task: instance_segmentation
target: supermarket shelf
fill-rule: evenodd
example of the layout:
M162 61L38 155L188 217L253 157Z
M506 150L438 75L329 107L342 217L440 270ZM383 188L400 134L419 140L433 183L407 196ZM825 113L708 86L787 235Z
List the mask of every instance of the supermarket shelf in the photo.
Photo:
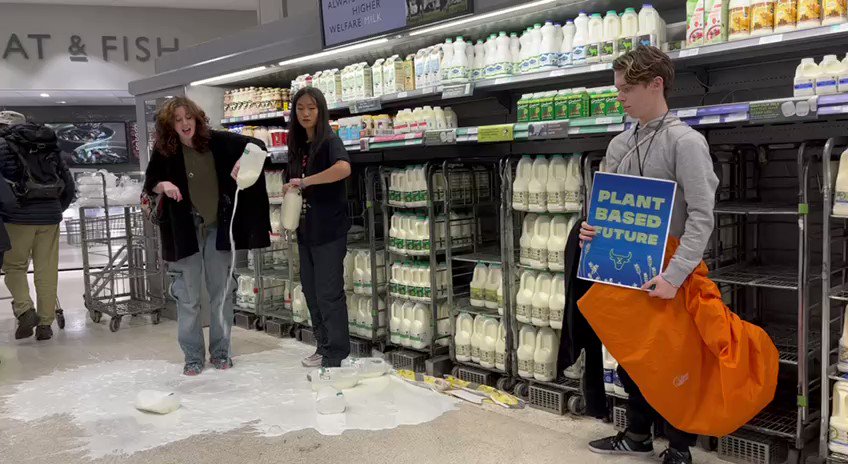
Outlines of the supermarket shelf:
M430 251L424 252L409 253L405 250L388 249L389 253L394 255L415 258L428 258L430 255ZM468 245L467 246L455 247L453 249L453 253L459 253L472 250L472 246ZM447 253L445 249L439 249L435 252L437 256L443 256Z
M484 371L495 373L501 375L506 375L506 372L495 367L490 368L482 366L479 364L472 361L464 361L454 360L454 363L460 365L471 368Z
M766 330L778 350L780 363L787 365L798 365L798 352L797 333L792 330L784 328L768 328L767 326ZM811 332L808 337L808 359L816 358L821 348L821 344L819 332Z
M481 308L482 307L471 306L469 298L463 298L455 302L454 311L458 313L467 313L475 315L490 316L488 317L499 318L504 317L499 314L497 309Z
M528 379L531 384L535 384L547 386L552 388L569 392L581 393L581 381L560 376L560 377L553 381L541 381L534 379Z
M452 256L453 261L469 262L474 263L480 262L490 264L502 264L502 259L499 251L495 249L488 249L481 250L475 253L464 254L456 256Z
M246 123L279 119L282 119L288 123L290 116L290 111L279 111L275 112L262 113L254 116L246 116L221 119L221 124L224 125Z
M828 369L828 378L835 381L848 381L848 373L843 373L839 372L836 365L831 365Z
M561 271L551 270L546 267L539 267L521 264L516 264L516 267L523 269L539 271L545 272L556 273L562 273L565 271Z
M709 274L710 279L717 283L788 290L798 290L798 269L790 266L778 266L743 264L739 264L715 270ZM810 274L814 279L818 272L811 269Z
M848 302L848 284L843 284L838 286L831 289L830 294L830 298L833 300Z
M797 409L783 408L773 406L769 406L741 428L772 436L775 436L790 439L795 439L797 424Z
M435 301L437 303L442 303L447 301L447 295L436 297L435 299L431 298L425 298L411 297L392 293L388 293L388 296L393 299L407 301L416 303L431 304Z
M741 201L739 202L720 202L714 207L714 212L718 214L737 215L799 215L799 205L762 202L755 202Z

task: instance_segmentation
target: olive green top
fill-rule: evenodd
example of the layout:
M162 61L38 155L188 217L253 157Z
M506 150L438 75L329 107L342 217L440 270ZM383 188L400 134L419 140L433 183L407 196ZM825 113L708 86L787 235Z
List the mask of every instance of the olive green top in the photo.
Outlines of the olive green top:
M216 224L217 220L219 193L217 174L212 152L208 151L201 153L190 147L183 146L183 151L189 190L189 197L196 212L202 217L205 227L210 227Z

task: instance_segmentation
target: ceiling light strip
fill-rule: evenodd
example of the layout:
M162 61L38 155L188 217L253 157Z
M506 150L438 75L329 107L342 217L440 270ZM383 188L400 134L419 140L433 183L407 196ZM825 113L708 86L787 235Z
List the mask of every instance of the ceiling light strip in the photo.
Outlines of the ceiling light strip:
M267 66L261 66L239 71L210 78L204 79L197 81L191 82L190 86L196 86L201 85L227 80L232 78L241 76L253 73L264 70L268 68Z
M440 30L462 25L473 22L481 21L511 14L520 11L556 2L556 0L538 0L533 2L515 6L483 14L477 14L464 18L413 31L408 34L411 36L415 36L427 34Z
M313 54L295 58L279 62L279 66L288 66L294 64L317 60L331 56L336 55L355 50L377 46L388 42L388 38L379 38L381 39L372 40L329 50Z

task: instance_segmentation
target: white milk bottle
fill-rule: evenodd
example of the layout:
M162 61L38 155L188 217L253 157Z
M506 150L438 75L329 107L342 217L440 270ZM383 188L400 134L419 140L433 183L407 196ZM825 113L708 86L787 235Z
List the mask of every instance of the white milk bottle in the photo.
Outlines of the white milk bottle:
M532 167L532 174L528 186L528 210L532 212L545 212L547 209L546 190L546 186L548 174L548 161L545 156L541 155L535 158Z
M540 272L536 279L532 307L531 323L536 326L541 327L546 327L550 325L550 315L549 306L550 302L552 279L552 274L545 272Z
M651 4L643 4L643 5L638 14L639 20L639 35L645 35L652 34L659 35L658 26L658 14Z
M531 265L531 249L534 232L535 222L538 217L538 215L530 213L530 214L525 215L522 225L522 233L520 237L520 264L525 265Z
M548 176L546 184L546 207L549 212L565 212L565 182L567 178L568 168L568 164L562 155L552 155L548 170Z
M503 317L504 311L504 297L503 292L504 290L503 285L503 281L501 280L496 291L496 296L498 304L498 314Z
M520 66L521 62L520 55L520 40L517 33L510 33L509 39L510 43L509 50L510 48L510 60L512 64L511 73L516 75L520 73Z
M442 49L441 44L432 47L428 60L427 72L428 76L428 85L433 86L441 84L441 73Z
M503 75L508 75L512 74L513 63L510 48L511 43L509 38L505 32L500 32L495 42L495 54L496 52L494 76Z
M517 353L518 361L518 373L520 377L529 379L534 377L534 358L536 346L536 330L533 326L523 325L519 332L519 345Z
M373 327L373 319L371 310L372 306L372 299L369 297L360 297L358 304L357 320L358 324L358 334L363 337L371 338Z
M565 267L565 250L567 239L569 234L568 225L568 218L563 215L555 215L551 221L551 229L549 238L547 244L547 265L550 270L555 271L563 271Z
M839 93L848 93L848 53L842 61L843 69L839 75L838 90Z
M848 454L848 382L842 381L838 381L834 384L833 391L833 405L829 425L829 448L831 452L842 454Z
M638 36L639 24L639 17L634 8L626 8L621 17L621 38L632 38Z
M574 42L574 37L576 30L573 20L568 20L562 29L563 39L560 49L559 62L559 66L562 67L570 66L573 64L572 57Z
M415 316L415 302L408 301L403 304L403 317L401 325L402 342L403 346L412 347L414 343L412 336L412 328Z
M483 325L483 336L481 340L480 359L480 366L487 368L495 368L496 346L498 335L498 322L492 318L486 318Z
M481 262L475 266L472 280L470 284L470 305L476 307L485 307L485 293L488 274L488 266Z
M436 129L435 113L432 107L428 105L423 107L422 112L424 123L423 127L419 124L419 130L422 131ZM420 174L420 167L415 170L416 178L416 189L419 193L420 197L426 190L426 183L422 189ZM419 198L419 203L426 207L426 202L423 198Z
M430 50L429 48L421 48L415 55L414 61L415 77L416 89L420 89L428 84L428 72L427 74L428 61Z
M523 323L530 323L532 315L533 293L534 295L537 272L530 270L523 270L516 295L516 320Z
M554 329L561 330L563 327L565 304L565 281L564 274L560 273L554 273L551 284L551 295L549 300L550 318L550 326Z
M825 55L822 61L819 65L819 74L816 80L816 95L829 95L837 93L839 75L843 70L842 64L835 55Z
M604 345L602 348L603 367L604 377L604 388L607 393L614 393L614 385L615 373L617 366L617 362L607 350Z
M477 315L474 319L474 329L471 340L472 348L472 361L476 363L480 363L481 351L481 347L484 336L484 323L487 318L481 315Z
M389 290L390 294L397 295L399 294L399 286L401 285L402 277L402 270L403 268L401 263L396 262L391 265L391 274Z
M408 221L407 214L405 213L395 213L392 217L397 217L398 227L394 235L395 250L401 253L404 253L406 249L406 237L407 239L406 221Z
M804 58L796 69L796 72L794 82L794 96L798 97L811 96L815 95L816 85L815 87L816 80L819 74L819 67L815 62L813 58Z
M484 44L485 59L484 77L489 78L495 75L497 59L497 35L491 33Z
M467 82L468 78L469 66L467 51L468 44L464 40L462 36L456 38L454 45L453 64L450 71L450 79L452 82L459 83Z
M595 45L596 45L603 41L604 25L603 19L600 13L594 13L589 17L588 28L588 44L591 48L587 56L587 62L598 62L600 58L599 55L594 55Z
M539 48L539 59L540 65L539 70L547 70L556 68L558 65L558 56L561 43L557 43L556 38L557 38L556 29L552 22L553 21L547 20L540 30L541 36L541 40Z
M521 211L527 211L529 207L528 191L530 180L532 176L532 158L528 155L524 155L517 164L515 178L513 182L513 192L512 205L513 209Z
M502 320L498 325L498 331L495 349L495 368L505 372L506 352L506 328Z
M499 307L498 302L498 290L502 285L503 278L501 266L498 264L492 264L489 268L485 288L485 307L489 309L496 309Z
M444 111L439 105L434 108L434 115L436 123L436 129L447 129L447 124L446 119ZM426 180L425 183L426 186Z
M416 349L423 349L429 346L433 337L432 332L432 318L430 312L429 306L417 302L414 307L414 319L411 330L412 347Z
M482 79L485 75L486 59L484 42L478 39L475 45L474 50L475 55L472 70L471 78L475 81Z
M529 265L536 268L546 269L548 264L547 249L547 244L550 237L551 217L546 215L539 215L534 224L533 233L530 245L529 254Z
M536 348L534 352L534 377L536 380L550 382L554 380L556 376L556 369L558 349L559 346L557 334L549 327L545 327L539 330L536 339Z
M441 83L446 84L451 82L452 69L454 61L454 57L455 49L453 43L453 39L447 38L442 46L443 55L442 56L440 69L441 77Z
M346 291L350 291L354 290L354 262L355 260L353 254L349 251L347 251L344 258L343 262L344 276L344 288Z
M465 49L466 53L467 65L467 78L470 79L475 56L474 40L468 40Z
M458 128L458 118L454 110L450 107L445 107L444 110L446 120L447 128L452 129Z
M284 197L281 217L282 219L282 225L285 230L292 231L296 230L298 226L303 206L303 200L301 190L298 188L290 188Z
M564 186L565 198L564 207L565 211L579 212L583 209L582 195L583 179L580 171L580 161L581 157L577 154L568 159L568 172L565 178Z
M460 313L456 319L456 332L454 337L455 341L455 355L457 360L463 362L467 362L471 361L471 355L472 349L471 344L471 340L473 332L473 319L471 315L467 313Z
M383 66L385 59L381 58L377 59L371 68L372 80L373 94L375 97L382 96L385 92L383 78Z
M604 29L603 36L603 41L616 41L621 35L621 19L615 10L608 10L603 19L603 25Z
M363 251L357 251L354 258L354 272L353 277L354 293L359 294L366 293L363 289L363 285L365 280L368 264L365 252Z
M390 342L395 345L403 345L402 329L403 313L403 302L399 300L392 301L391 310L391 316L389 324L390 338Z
M589 31L588 27L589 19L585 12L581 11L578 16L574 21L575 27L575 33L573 41L572 63L575 65L581 65L586 63L586 50L589 39Z
M521 35L519 38L519 71L521 74L528 72L531 53L531 36L530 32L531 28L528 27Z
M836 180L833 210L833 216L844 217L848 217L848 148L841 155ZM848 322L848 317L844 319Z

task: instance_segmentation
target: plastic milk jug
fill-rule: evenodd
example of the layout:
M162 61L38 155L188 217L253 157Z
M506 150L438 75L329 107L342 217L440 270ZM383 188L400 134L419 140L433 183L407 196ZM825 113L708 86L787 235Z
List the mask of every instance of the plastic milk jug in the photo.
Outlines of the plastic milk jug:
M547 208L546 197L546 186L548 174L548 160L543 156L537 156L533 162L532 169L532 174L528 186L528 210L532 212L545 212Z
M412 331L412 325L414 321L415 310L414 312L415 303L409 301L404 303L403 308L403 318L401 323L402 345L409 347L413 346Z
M568 20L562 29L563 39L560 47L559 64L560 67L570 66L573 64L572 57L574 42L574 37L576 29L573 20Z
M483 74L485 78L492 77L495 73L497 58L497 34L490 34L484 44L485 61L484 59L485 66Z
M838 357L838 363L837 368L840 373L848 373L848 318L843 318L843 331L839 340ZM846 156L844 152L842 156Z
M290 188L284 197L282 212L282 225L285 230L293 231L297 229L301 215L303 204L303 200L301 190L298 188Z
M833 391L833 405L829 425L829 450L836 453L844 454L848 453L848 382L838 381L834 384Z
M537 268L547 268L548 257L547 256L547 243L550 237L551 221L551 217L546 215L539 215L534 224L533 233L530 246L529 259L530 265Z
M510 49L511 42L510 39L505 32L500 32L498 36L495 40L495 52L494 67L491 76L508 75L512 74L513 63L512 62L512 55Z
M447 38L442 46L443 54L441 60L441 83L449 83L454 61L455 48L453 44L453 39Z
M480 363L481 351L481 347L484 336L484 323L487 318L481 315L477 315L474 319L474 328L471 340L472 348L472 361L476 363Z
M539 216L531 213L526 215L523 221L522 228L522 233L520 237L520 264L527 265L531 265L531 251L532 241L534 234L534 229L536 220Z
M575 27L575 33L573 43L572 61L574 65L586 64L586 48L589 38L589 31L588 27L589 19L585 12L581 11L578 16L574 21Z
M819 65L819 74L816 79L816 95L828 95L837 93L839 76L843 70L843 65L835 55L825 55L822 61Z
M358 323L358 334L361 336L370 338L372 334L373 324L373 318L371 314L372 299L367 297L361 297L358 303L357 321Z
M354 259L355 266L354 267L354 292L358 294L366 293L364 292L363 287L366 277L367 267L370 267L368 262L366 253L363 251L358 251Z
M525 378L534 378L534 360L536 345L536 329L531 326L523 325L519 332L519 345L517 353L518 361L518 372L520 377Z
M639 28L638 35L655 34L659 35L657 30L659 21L658 20L658 14L651 4L643 4L643 5L638 14L639 22Z
M469 65L467 51L468 44L464 40L463 36L458 36L454 44L453 64L450 71L450 80L453 82L466 82L468 79L468 71Z
M503 316L504 312L504 307L503 282L501 281L496 292L498 303L498 307L497 307L499 315Z
M423 349L429 345L432 338L432 322L429 307L421 303L416 303L414 307L414 318L411 330L412 347L418 349Z
M603 41L616 41L621 35L621 19L614 10L608 10L603 20L604 28Z
M836 181L835 193L834 197L833 216L848 217L848 148L841 154Z
M550 326L554 329L562 330L563 328L565 301L565 283L564 274L558 273L554 273L551 284L551 295L549 300L550 316Z
M546 327L550 325L550 313L549 309L552 280L552 274L545 272L541 272L536 279L534 293L532 300L532 310L531 323L536 326L542 327Z
M604 36L604 22L600 13L594 13L589 17L588 28L589 34L588 39L588 43L593 44L598 43L602 41Z
M445 107L444 110L447 126L447 128L458 128L458 119L456 114L451 107Z
M561 43L557 43L557 39L556 28L551 21L546 21L544 25L541 29L541 39L539 56L540 64L540 70L544 70L556 68L558 65L558 59Z
M353 285L355 271L354 267L355 265L354 263L355 259L352 253L349 250L345 255L343 262L344 276L344 290L354 290L354 283Z
M534 379L541 381L551 381L555 380L558 349L558 338L555 332L550 327L545 327L539 330L536 339L536 348L534 354Z
M497 294L502 285L503 279L501 266L497 264L492 264L489 268L485 288L485 307L489 309L496 309L499 307Z
M566 211L580 212L583 209L582 194L583 179L580 170L580 156L574 155L568 161L568 172L565 178L564 187L565 195L564 207Z
M474 60L472 68L472 72L471 76L472 80L477 80L482 79L485 75L486 59L484 42L481 40L477 40L474 48L475 52Z
M456 321L455 348L456 359L463 362L467 362L471 361L471 355L472 349L471 344L471 340L473 332L473 319L471 315L467 313L462 313L457 316Z
M403 345L402 327L403 315L403 303L398 300L392 301L391 310L391 316L389 330L390 328L390 342L395 345Z
M621 37L626 38L631 38L638 35L639 25L639 17L634 8L626 8L624 13L621 16Z
M511 74L519 74L521 61L520 60L520 39L516 33L511 33L509 37L510 63L512 63Z
M617 362L611 355L603 345L602 348L602 353L605 391L609 393L614 392L614 383L615 373L617 366Z
M488 273L488 268L486 264L478 262L474 269L473 276L470 286L470 305L476 307L485 307L485 292Z
M552 155L548 170L548 176L546 184L546 207L549 212L561 212L565 211L565 182L567 178L568 170L568 164L562 155Z
M441 83L441 73L442 51L441 45L437 45L432 48L428 58L428 67L427 65L428 81L429 85L437 85Z
M533 162L531 156L523 156L519 161L517 165L515 178L513 182L513 199L512 201L513 209L521 211L528 211L529 207L529 185L532 175L532 168Z
M569 232L567 227L569 218L563 215L555 215L551 221L551 228L549 238L547 244L547 267L553 271L563 271L565 263L565 247Z
M505 371L506 353L506 331L504 323L501 321L498 325L498 331L495 349L495 368Z
M796 70L794 82L794 96L798 97L811 96L815 95L816 85L816 80L819 74L819 67L815 62L813 58L803 58Z
M480 352L480 365L486 368L491 368L495 367L496 349L496 344L498 333L498 322L492 318L486 318L483 324L483 334Z

